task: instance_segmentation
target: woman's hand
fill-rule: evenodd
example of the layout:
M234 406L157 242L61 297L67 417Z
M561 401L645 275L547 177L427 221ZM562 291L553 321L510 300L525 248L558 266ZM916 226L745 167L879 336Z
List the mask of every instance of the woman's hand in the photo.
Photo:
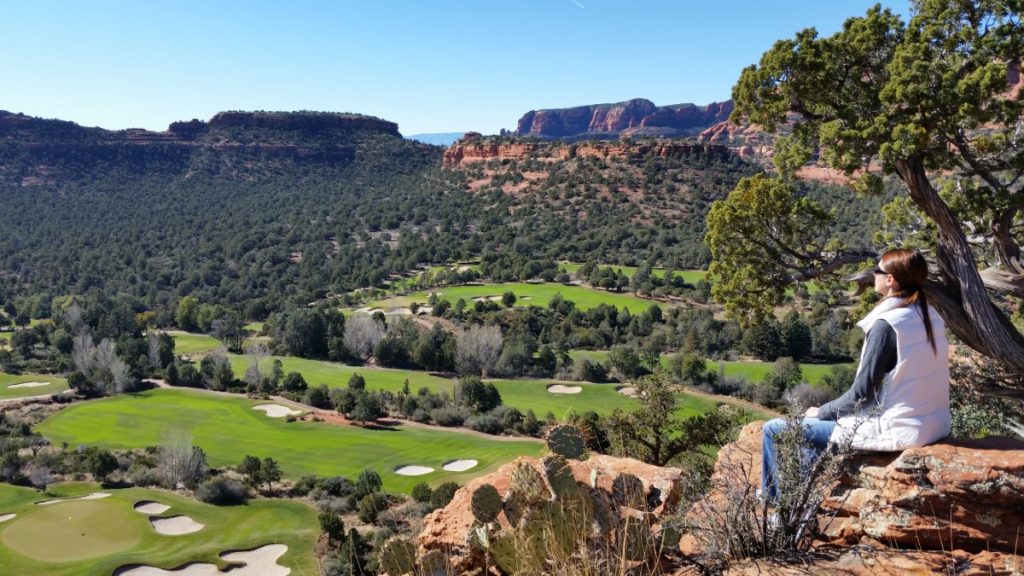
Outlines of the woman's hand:
M819 413L819 407L810 407L805 411L804 416L808 418L817 418Z

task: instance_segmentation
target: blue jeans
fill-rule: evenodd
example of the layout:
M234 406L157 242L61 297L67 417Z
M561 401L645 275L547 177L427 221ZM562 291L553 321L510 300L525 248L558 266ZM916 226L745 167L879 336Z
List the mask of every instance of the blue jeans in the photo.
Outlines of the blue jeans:
M777 471L777 447L774 439L775 435L785 427L787 421L778 417L766 423L763 428L762 437L762 496L770 501L778 501L778 488L776 479ZM804 437L813 447L805 451L802 466L806 470L829 444L831 435L836 425L836 421L813 418L803 418Z

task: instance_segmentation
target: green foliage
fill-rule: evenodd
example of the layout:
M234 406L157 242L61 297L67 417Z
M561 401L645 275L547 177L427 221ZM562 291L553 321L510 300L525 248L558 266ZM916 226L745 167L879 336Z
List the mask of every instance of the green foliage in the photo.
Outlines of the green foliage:
M555 454L571 459L580 460L586 453L586 440L582 430L578 426L565 424L553 427L549 430L546 438L546 442L549 449Z

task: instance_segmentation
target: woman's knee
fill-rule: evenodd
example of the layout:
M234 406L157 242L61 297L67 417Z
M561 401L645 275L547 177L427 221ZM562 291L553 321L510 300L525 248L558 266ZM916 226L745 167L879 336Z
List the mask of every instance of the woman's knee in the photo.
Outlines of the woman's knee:
M766 437L774 436L786 426L786 420L782 418L777 418L770 420L764 424L762 431L763 436Z

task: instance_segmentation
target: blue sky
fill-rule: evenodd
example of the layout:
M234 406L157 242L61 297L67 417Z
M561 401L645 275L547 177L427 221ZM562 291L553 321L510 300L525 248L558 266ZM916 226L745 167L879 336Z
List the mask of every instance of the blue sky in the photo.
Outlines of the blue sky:
M299 0L272 2L257 0L0 0L4 29L0 36L3 70L0 82L0 109L112 129L137 127L163 131L172 120L207 119L221 110L316 110L366 113L397 122L404 134L474 130L490 133L509 128L528 110L647 98L660 105L687 102L702 104L729 99L731 87L743 67L753 63L774 41L809 26L826 35L839 29L847 17L862 14L874 1L846 0ZM909 12L907 0L882 1L905 17Z

